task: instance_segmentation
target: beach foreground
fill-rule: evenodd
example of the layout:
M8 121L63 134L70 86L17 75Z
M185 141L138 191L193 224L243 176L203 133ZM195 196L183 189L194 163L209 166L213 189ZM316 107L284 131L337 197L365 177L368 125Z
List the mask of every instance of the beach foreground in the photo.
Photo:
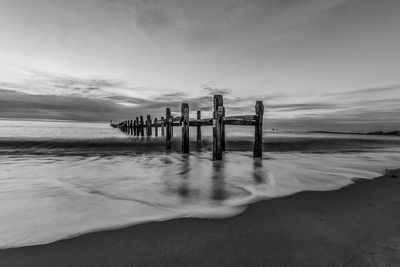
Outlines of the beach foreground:
M224 219L181 219L137 225L123 229L92 233L44 245L0 250L0 266L400 266L400 170L396 170L374 180L361 180L352 185L335 191L323 192L303 192L287 197L262 201L252 205L243 213L236 217Z

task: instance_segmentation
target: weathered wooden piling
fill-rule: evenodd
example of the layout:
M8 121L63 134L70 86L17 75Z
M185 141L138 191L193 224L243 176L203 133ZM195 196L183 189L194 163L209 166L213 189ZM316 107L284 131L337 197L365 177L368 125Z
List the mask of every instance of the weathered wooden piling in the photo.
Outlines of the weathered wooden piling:
M141 137L144 137L144 121L143 116L140 116L140 133Z
M130 135L133 135L133 120L130 120Z
M157 138L158 134L158 121L156 117L154 120L154 125L155 135Z
M181 107L181 114L182 134L182 152L185 153L189 153L189 107L188 103L183 103Z
M199 123L197 126L197 132L196 141L199 142L201 141L201 126ZM197 111L197 120L201 120L201 111Z
M263 119L264 109L263 102L261 101L257 101L255 107L256 116L255 119L255 134L254 143L253 156L256 157L262 157L262 129Z
M146 135L148 136L152 136L152 125L151 116L149 115L147 115L146 124Z
M224 153L226 151L226 147L225 143L226 145L225 130L225 123L223 123L222 128L221 144L221 148ZM225 108L224 110L224 118L225 116Z
M222 160L222 156L223 150L222 151L223 134L223 130L225 111L223 105L223 100L222 95L214 95L214 102L213 100L214 108L214 112L213 116L215 123L214 122L213 133L213 160Z
M172 142L171 138L172 130L172 118L170 108L166 108L166 143L166 149L167 151L172 149Z
M140 133L139 128L140 130L139 123L139 118L137 117L135 118L136 126L136 136L139 136Z
M164 130L165 124L164 117L161 117L162 124L161 125L161 135L164 136L165 135Z
M137 136L137 131L136 120L133 120L133 136Z

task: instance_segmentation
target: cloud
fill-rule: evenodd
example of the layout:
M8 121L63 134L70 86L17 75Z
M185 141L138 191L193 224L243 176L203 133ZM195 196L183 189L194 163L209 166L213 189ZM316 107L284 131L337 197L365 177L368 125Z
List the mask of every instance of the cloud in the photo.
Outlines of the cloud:
M207 86L203 88L209 95L215 95L217 94L226 96L232 93L232 90L227 88L218 88Z
M0 81L0 111L1 117L51 119L93 121L123 120L147 114L158 118L165 115L165 108L169 107L179 115L182 102L189 103L192 118L197 110L203 110L203 117L211 117L213 94L223 94L227 115L235 115L254 114L254 107L256 100L263 100L266 112L265 118L270 122L276 122L278 126L285 122L292 122L293 128L317 127L320 120L320 127L328 128L330 122L333 127L353 127L352 124L364 127L368 124L370 128L387 126L398 127L400 95L400 85L396 84L372 86L334 93L288 94L274 92L245 97L236 94L229 88L220 85L216 82L212 81L198 87L199 94L195 94L179 91L140 87L115 79L87 79L58 75L50 75L45 73L24 69L22 76L14 81Z
M346 0L334 0L321 2L317 0L309 0L287 1L271 0L267 1L253 0L246 1L238 0L206 0L202 1L184 0L161 0L152 1L140 0L136 1L122 0L112 0L108 2L112 7L125 10L132 16L134 28L144 34L149 35L157 35L170 36L172 40L177 38L186 40L192 44L217 42L227 36L237 35L238 32L250 32L262 25L264 30L270 33L278 33L294 25L298 25L313 18L322 12L348 1Z
M49 95L31 95L9 90L0 90L0 113L2 117L15 118L27 118L90 121L106 121L110 120L121 121L149 114L153 118L165 116L165 108L170 107L175 117L180 115L180 107L183 102L189 103L192 118L195 118L195 110L203 110L203 118L212 117L212 95L195 96L191 97L184 94L161 94L156 98L150 99L115 96L107 98L94 98L80 97L69 95L65 96ZM265 110L265 126L283 129L322 130L339 130L343 131L356 130L374 130L379 129L388 130L400 127L398 120L400 113L399 102L386 100L372 102L368 99L357 104L348 104L355 99L351 99L346 102L335 103L335 99L330 102L326 99L320 102L316 101L305 101L300 103L296 98L277 96L276 98L267 96L268 101L264 102ZM223 101L228 115L237 115L254 114L254 107L256 98L248 97L244 98L229 96ZM390 108L383 108L388 104Z
M348 97L357 95L361 95L382 94L392 96L397 96L400 91L400 85L398 84L393 84L389 85L381 85L373 86L365 88L361 88L342 92L339 92L327 93L324 95L329 96L339 96ZM390 94L390 93L394 93L395 94Z

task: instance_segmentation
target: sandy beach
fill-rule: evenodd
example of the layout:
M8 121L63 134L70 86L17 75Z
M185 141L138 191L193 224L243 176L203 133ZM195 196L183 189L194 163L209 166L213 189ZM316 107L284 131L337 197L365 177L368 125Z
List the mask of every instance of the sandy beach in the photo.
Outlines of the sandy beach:
M44 245L0 250L0 266L230 266L400 266L400 168L374 180L360 180L349 186L335 191L323 192L303 192L287 197L262 201L249 206L245 212L236 217L224 219L179 219L138 225L122 229L92 233Z

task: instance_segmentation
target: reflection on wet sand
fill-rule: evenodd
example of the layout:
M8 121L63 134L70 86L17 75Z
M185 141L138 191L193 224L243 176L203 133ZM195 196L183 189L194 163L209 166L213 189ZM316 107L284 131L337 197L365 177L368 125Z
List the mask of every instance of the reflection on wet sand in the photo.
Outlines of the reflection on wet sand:
M253 177L255 181L256 185L257 184L265 183L266 179L266 175L265 171L263 167L263 159L261 158L254 158L253 163Z
M190 164L190 158L188 154L184 154L182 155L181 172L180 170L179 175L181 178L181 184L178 189L178 193L181 197L186 198L188 198L190 192L188 184L189 177L190 179L189 173L191 169Z
M213 168L212 179L212 187L211 198L216 201L221 201L227 198L228 196L227 192L225 189L225 162L223 161L214 161L212 164Z

